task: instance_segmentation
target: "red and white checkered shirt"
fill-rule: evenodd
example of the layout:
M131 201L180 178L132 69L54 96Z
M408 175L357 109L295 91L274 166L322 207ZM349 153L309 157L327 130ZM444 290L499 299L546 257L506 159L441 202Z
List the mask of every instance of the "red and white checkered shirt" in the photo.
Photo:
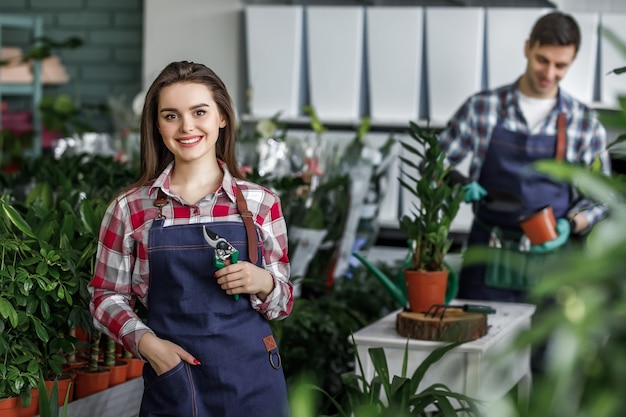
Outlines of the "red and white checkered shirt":
M170 164L152 184L132 189L118 196L108 207L101 224L94 276L89 286L91 297L90 309L96 327L139 356L137 348L140 337L150 330L133 311L135 297L149 308L149 282L148 237L151 226L158 213L158 208L153 205L159 188L170 197L170 203L163 207L164 226L219 221L242 221L236 203L234 179L223 162L219 161L224 174L222 185L216 193L207 196L196 204L189 204L169 189L174 163ZM284 318L290 314L293 306L292 284L289 280L290 266L287 251L287 227L283 216L279 198L266 188L246 181L236 180L242 192L262 241L262 257L264 268L272 274L276 286L264 302L254 295L250 296L251 306L269 320Z

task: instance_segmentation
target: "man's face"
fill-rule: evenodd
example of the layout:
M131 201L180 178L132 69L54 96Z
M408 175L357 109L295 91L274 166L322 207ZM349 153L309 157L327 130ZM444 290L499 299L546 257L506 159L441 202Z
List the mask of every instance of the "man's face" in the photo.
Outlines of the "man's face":
M576 57L576 50L574 45L541 45L537 42L531 46L528 40L525 46L525 55L527 59L527 66L525 76L527 82L526 85L529 91L522 92L534 98L547 98L556 97L558 89L558 84L564 76Z

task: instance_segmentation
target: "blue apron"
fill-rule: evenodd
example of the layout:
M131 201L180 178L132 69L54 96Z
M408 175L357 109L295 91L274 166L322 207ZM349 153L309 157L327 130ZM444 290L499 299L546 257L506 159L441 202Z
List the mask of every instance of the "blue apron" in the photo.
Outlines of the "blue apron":
M487 191L505 191L515 195L523 201L523 208L514 212L499 212L488 209L484 203L479 203L468 239L468 246L488 246L493 228L498 228L509 242L519 241L523 234L518 222L520 218L547 205L551 205L556 219L565 217L571 202L571 188L566 182L556 182L544 175L533 170L532 163L542 159L563 158L566 130L564 113L559 114L557 125L557 136L541 135L509 131L502 126L505 116L504 98L501 98L501 109L498 122L493 131L478 181ZM494 287L484 280L489 271L485 264L464 266L461 271L459 283L459 298L517 302L526 301L525 283L513 283L508 287L504 284ZM521 259L536 261L540 255L523 254L512 247L513 252L504 252L508 249L494 250L497 255L507 256L515 252L519 256L511 258L517 262ZM558 135L562 137L560 148L556 145ZM533 280L532 276L523 276L520 280Z
M148 324L157 336L178 344L200 361L201 365L190 365L183 361L159 377L147 362L143 374L145 387L141 406L140 417L166 416L171 417L283 417L288 415L286 387L277 347L268 322L250 306L249 296L241 293L238 301L221 289L213 275L216 270L213 262L214 250L204 240L201 224L174 225L163 228L163 219L156 218L150 230L148 250L150 273ZM216 222L207 224L208 228L227 240L240 251L239 260L249 260L246 230L241 222ZM262 264L259 255L257 265Z

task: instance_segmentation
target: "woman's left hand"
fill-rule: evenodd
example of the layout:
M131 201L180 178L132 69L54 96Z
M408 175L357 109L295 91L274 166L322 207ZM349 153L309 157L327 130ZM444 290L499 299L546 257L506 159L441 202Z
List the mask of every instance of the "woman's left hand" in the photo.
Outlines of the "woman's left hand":
M264 300L270 294L274 287L274 280L272 275L266 270L246 261L240 261L234 264L228 265L218 270L214 275L217 279L218 285L230 295L245 293L250 294L256 294L260 299Z

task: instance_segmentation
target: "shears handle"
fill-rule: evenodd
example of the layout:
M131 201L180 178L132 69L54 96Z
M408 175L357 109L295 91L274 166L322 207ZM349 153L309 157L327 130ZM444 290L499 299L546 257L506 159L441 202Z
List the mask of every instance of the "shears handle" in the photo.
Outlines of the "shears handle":
M463 311L475 313L486 314L493 314L496 312L495 309L489 306L484 305L472 304L465 304L463 307Z
M231 254L230 259L227 264L222 258L216 257L214 258L214 262L215 266L219 269L220 269L224 268L228 263L228 265L237 263L238 259L239 252L237 251L236 251ZM239 294L234 294L233 296L235 300L235 301L239 299Z

